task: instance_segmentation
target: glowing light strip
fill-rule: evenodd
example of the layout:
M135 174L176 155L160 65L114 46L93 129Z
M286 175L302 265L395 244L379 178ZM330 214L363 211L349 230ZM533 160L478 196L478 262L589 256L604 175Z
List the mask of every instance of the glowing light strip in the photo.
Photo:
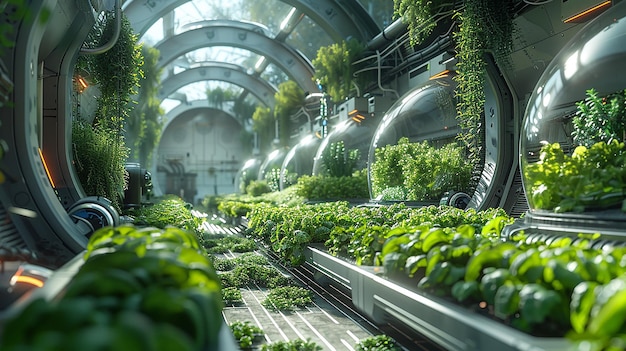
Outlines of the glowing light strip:
M11 284L14 285L17 283L21 283L30 284L37 287L43 287L44 283L44 282L36 278L27 276L23 276L19 275L21 276L14 276L11 280Z
M53 188L56 188L50 172L44 157L42 152L40 148L38 148L39 154L43 164L45 170L49 180Z
M439 78L446 77L450 72L450 70L446 70L440 72L434 75L429 78L431 80Z
M568 18L563 21L564 23L568 23L576 20L591 13L604 7L611 4L612 0L607 0L595 6L577 14Z

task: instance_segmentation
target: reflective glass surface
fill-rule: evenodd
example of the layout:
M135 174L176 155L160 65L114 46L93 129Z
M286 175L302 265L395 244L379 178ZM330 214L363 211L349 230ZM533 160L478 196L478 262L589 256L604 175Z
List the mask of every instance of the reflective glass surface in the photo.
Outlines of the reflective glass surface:
M300 176L307 175L312 175L315 154L322 140L312 135L307 135L306 137L288 151L281 168L280 181L280 189L283 190L288 187L295 184Z
M626 109L625 105L626 71L623 66L626 61L626 4L619 3L589 23L567 43L546 69L530 98L524 118L520 146L520 161L525 191L532 213L591 214L624 221L624 201L626 197L626 150L623 143L626 135Z
M313 175L324 175L325 171L322 156L326 149L330 148L338 142L343 141L346 152L353 150L358 150L359 156L354 170L361 170L367 168L367 153L369 146L375 127L372 123L362 125L349 120L345 120L338 123L328 135L324 138L316 152L314 160L313 171Z
M456 84L450 76L431 80L415 88L407 93L395 102L384 115L373 136L368 151L369 178L370 194L373 199L423 201L429 197L437 197L441 195L439 190L431 195L422 193L418 194L411 190L411 182L405 179L410 170L404 168L413 167L409 161L413 158L410 150L417 150L416 144L420 143L419 149L427 152L427 147L441 148L449 144L454 144L456 135L459 131L456 118L456 102L454 91ZM385 160L377 159L384 155ZM442 186L449 183L441 181ZM457 188L447 190L466 190Z

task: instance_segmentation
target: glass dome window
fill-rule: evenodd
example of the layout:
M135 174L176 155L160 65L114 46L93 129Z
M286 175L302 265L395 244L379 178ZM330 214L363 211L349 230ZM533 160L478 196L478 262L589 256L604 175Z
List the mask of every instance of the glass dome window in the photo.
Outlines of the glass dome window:
M280 176L280 190L283 190L296 183L298 178L303 175L312 175L315 154L322 140L312 135L306 135L300 142L290 149L283 161Z
M284 159L287 153L287 149L283 148L279 148L281 149L276 149L269 153L263 162L260 166L258 173L258 180L263 180L267 181L268 185L272 191L276 191L280 190L279 182L280 176L281 167Z
M520 141L520 161L524 187L528 201L530 217L549 217L560 221L573 219L578 226L587 223L595 228L601 228L600 221L607 227L622 228L626 219L626 148L624 144L626 133L626 72L623 68L623 63L626 59L626 4L619 3L589 23L569 41L547 67L537 84L526 109Z
M246 194L246 188L250 183L252 181L257 179L260 166L262 162L259 158L251 158L246 161L243 166L239 171L235 179L235 190L242 194Z
M361 170L367 168L367 152L375 127L372 123L357 123L350 120L345 120L338 123L334 128L321 142L315 154L312 175L349 176L355 171ZM324 156L327 152L331 158L335 153L343 157L339 163L335 165L329 165L324 162ZM350 158L355 161L349 162Z
M465 154L465 150L456 143L456 136L460 131L457 121L456 100L454 91L456 84L450 76L431 80L411 90L393 104L383 117L374 134L368 152L370 194L373 200L394 201L438 202L446 192L467 192L471 177L472 166Z

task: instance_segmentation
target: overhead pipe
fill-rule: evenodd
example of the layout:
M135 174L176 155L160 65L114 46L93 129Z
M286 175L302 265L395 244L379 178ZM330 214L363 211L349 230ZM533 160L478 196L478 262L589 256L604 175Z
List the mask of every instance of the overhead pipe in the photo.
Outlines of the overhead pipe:
M101 46L97 48L81 48L80 54L91 55L95 55L104 53L111 49L116 43L119 37L121 30L121 22L122 14L120 0L115 0L114 11L115 9L115 27L114 32L112 38L108 42Z

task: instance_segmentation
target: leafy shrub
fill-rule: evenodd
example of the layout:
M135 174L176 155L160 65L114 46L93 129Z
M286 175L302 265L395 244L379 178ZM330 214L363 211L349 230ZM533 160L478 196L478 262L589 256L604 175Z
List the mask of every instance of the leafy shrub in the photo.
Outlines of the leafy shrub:
M241 291L236 287L226 287L222 289L222 299L224 303L229 305L242 303L243 301Z
M284 311L290 311L296 308L303 308L313 303L311 290L294 286L283 286L271 289L266 298L262 303L262 305L269 309Z
M259 196L263 194L271 192L271 189L266 181L260 180L252 180L246 188L246 192L248 195L255 196Z
M94 127L84 121L74 121L72 127L72 142L76 152L73 153L77 174L84 191L88 196L101 196L109 199L114 207L121 212L120 204L126 184L127 173L125 166L129 151L116 131L103 127Z
M576 103L577 109L576 115L572 118L572 123L574 127L572 134L574 140L579 145L585 146L589 148L600 141L608 142L614 139L618 141L624 141L626 130L625 124L626 120L626 90L603 98L599 96L595 89L586 90L587 99Z
M247 321L236 321L230 324L230 328L236 341L242 349L247 349L251 348L254 342L255 337L259 336L264 334L263 330Z
M397 346L394 340L390 337L386 335L376 335L360 340L355 349L357 351L399 351L402 349Z
M264 345L261 347L261 351L319 351L323 350L321 346L318 345L312 341L308 340L295 339L288 341L280 341L269 344Z
M350 176L355 171L357 163L360 157L360 151L357 149L346 150L343 140L338 142L330 143L322 152L321 158L324 171L322 174L333 177L337 177Z
M296 185L296 194L309 200L346 199L358 199L369 198L369 191L366 170L356 172L351 176L343 176L339 177L327 176L310 176L306 175L299 178Z
M164 228L168 226L173 226L197 233L199 233L199 228L202 223L202 219L193 215L190 208L189 204L184 201L179 197L173 195L169 195L159 199L153 206L147 206L136 209L131 212L135 217L134 223L138 225L151 226L159 228Z
M388 192L384 193L385 189L402 187L407 193L398 191L393 195L404 196L393 200L431 201L440 199L446 191L454 190L468 192L473 168L462 148L454 144L448 144L440 148L435 148L429 145L426 141L413 143L409 142L408 138L401 138L396 145L389 145L375 149L376 160L371 167L372 196L377 197L381 195L388 197L393 194Z

